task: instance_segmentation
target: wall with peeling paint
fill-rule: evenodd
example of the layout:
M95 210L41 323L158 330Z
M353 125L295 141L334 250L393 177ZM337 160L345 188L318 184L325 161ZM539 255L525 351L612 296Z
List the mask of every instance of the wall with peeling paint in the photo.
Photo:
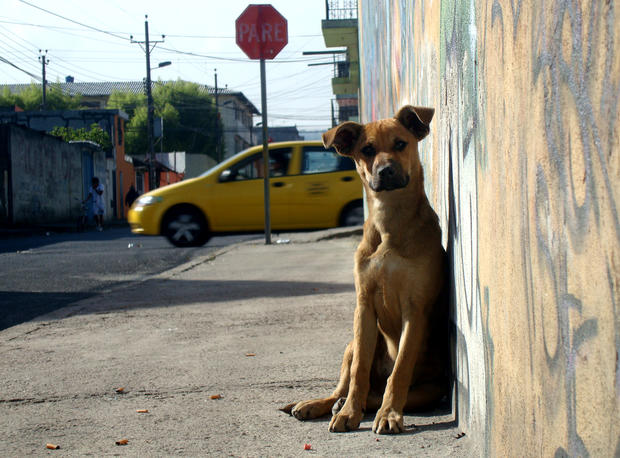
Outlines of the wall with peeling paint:
M529 0L460 1L456 0L359 0L359 16L361 81L360 114L363 122L392 116L403 103L432 106L437 110L428 136L420 146L426 177L426 189L444 227L444 242L452 258L456 328L457 408L460 426L480 442L483 452L490 455L553 456L620 456L620 372L618 358L620 347L620 221L620 147L620 9L611 1Z

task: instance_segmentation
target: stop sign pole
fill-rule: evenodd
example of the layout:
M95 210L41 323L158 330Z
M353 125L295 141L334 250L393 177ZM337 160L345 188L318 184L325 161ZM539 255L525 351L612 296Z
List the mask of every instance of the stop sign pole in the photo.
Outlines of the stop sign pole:
M272 5L249 5L236 20L236 41L238 45L250 59L260 59L261 98L263 153L264 197L265 227L265 244L271 244L270 186L270 167L268 145L268 133L266 87L265 60L274 58L288 42L287 21Z
M264 190L264 208L265 230L265 244L271 244L271 226L270 203L270 178L271 170L269 158L268 143L268 135L266 89L265 59L261 58L260 61L261 98L262 126L263 160Z

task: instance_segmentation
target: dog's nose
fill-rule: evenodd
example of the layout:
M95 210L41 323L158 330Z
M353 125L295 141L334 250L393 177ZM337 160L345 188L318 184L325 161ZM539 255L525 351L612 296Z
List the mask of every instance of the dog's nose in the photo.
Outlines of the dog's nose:
M391 178L395 175L395 171L393 167L389 164L388 164L380 166L377 170L377 173L381 179Z

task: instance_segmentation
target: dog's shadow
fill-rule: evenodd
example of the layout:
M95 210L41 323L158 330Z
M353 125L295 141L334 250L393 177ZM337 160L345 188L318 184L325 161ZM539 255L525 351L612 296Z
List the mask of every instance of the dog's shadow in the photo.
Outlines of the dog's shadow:
M405 430L399 435L414 435L429 431L440 431L449 430L457 427L458 423L454 415L450 405L438 407L430 411L420 412L405 413L405 420L409 419L413 416L417 421L414 423L405 424ZM375 412L366 412L362 420L362 423L359 428L352 432L372 432L372 425L375 416ZM304 421L310 423L329 423L332 415L327 415L322 417ZM450 419L445 419L446 416L450 416Z

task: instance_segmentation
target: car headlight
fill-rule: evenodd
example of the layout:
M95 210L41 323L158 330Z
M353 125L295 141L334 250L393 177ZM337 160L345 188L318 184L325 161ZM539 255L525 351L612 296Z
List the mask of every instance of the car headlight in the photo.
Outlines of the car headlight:
M163 201L162 197L158 196L143 196L137 199L137 206L147 206L155 204Z

